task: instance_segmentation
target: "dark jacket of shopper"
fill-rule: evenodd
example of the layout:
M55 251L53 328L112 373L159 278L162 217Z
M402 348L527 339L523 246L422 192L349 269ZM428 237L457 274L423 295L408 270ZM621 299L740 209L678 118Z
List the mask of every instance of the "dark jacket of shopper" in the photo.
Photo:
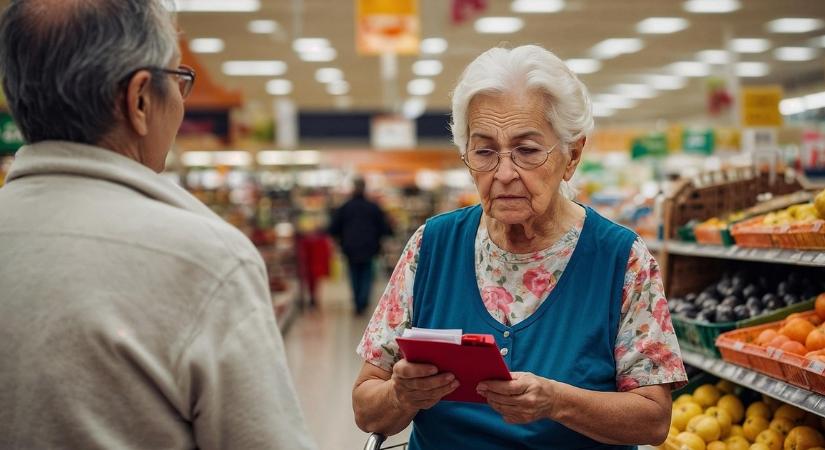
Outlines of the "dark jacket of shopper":
M337 210L333 215L330 227L330 234L339 240L342 250L350 263L364 263L368 262L377 255L380 249L380 241L382 237L392 234L392 230L383 212L377 204L365 198L363 191L356 190L354 196Z

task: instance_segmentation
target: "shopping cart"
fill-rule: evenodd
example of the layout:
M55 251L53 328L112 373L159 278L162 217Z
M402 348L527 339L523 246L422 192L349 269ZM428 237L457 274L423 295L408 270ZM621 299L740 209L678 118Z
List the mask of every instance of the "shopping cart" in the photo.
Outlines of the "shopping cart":
M364 450L387 450L392 449L407 450L407 442L390 446L386 447L381 447L385 440L386 440L386 436L376 433L371 433L364 447Z

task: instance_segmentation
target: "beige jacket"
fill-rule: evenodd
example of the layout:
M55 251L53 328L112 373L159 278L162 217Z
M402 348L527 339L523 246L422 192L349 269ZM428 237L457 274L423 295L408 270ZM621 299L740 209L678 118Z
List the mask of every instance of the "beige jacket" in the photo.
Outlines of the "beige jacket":
M21 148L0 194L0 448L151 449L225 448L302 450L315 448L308 436L286 364L282 341L273 315L265 270L258 252L245 237L176 185L136 162L107 150L68 142L45 142Z

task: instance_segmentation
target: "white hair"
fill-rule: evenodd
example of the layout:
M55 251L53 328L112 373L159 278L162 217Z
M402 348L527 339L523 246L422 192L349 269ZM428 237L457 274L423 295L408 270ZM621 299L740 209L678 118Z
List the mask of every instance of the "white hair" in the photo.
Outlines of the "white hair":
M460 77L452 96L452 118L451 129L454 142L462 153L466 152L468 143L468 133L467 112L471 101L477 94L494 94L540 92L546 99L546 119L561 142L559 147L569 159L569 146L587 135L593 128L592 106L587 89L574 73L553 53L537 45L524 45L512 49L493 48L486 51L469 64ZM560 189L566 198L571 198L575 195L566 182L562 182Z

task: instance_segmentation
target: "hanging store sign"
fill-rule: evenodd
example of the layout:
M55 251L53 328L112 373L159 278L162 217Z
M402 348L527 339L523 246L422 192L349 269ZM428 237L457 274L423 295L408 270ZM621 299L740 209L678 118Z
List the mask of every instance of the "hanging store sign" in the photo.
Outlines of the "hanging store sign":
M742 125L746 127L780 127L783 123L782 116L779 109L779 104L783 96L783 90L781 86L777 85L772 85L768 86L759 86L743 87L741 90L741 109Z
M414 121L400 116L390 115L381 115L372 117L371 123L370 136L371 146L376 149L386 150L395 149L411 149L415 148L417 143L416 136L416 125Z
M356 0L356 45L359 55L378 55L388 53L408 55L417 55L419 50L420 28L420 19L418 13L418 0Z
M6 113L0 112L0 154L14 154L21 146L25 144L23 137L19 129L10 114Z
M664 156L668 154L667 136L663 133L651 133L647 135L639 137L633 141L631 148L631 157L634 159L650 156Z
M690 153L696 153L709 155L713 152L715 142L713 130L709 129L687 129L683 132L682 141L682 147L685 152Z

